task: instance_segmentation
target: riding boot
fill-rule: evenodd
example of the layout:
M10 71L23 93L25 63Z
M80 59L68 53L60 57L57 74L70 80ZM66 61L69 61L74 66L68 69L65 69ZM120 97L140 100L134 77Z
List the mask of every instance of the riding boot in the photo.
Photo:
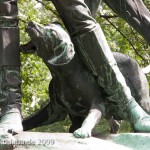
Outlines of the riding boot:
M19 41L19 32L17 15L18 13L17 4L17 0L5 0L1 2L0 3L0 55L0 132L8 132L13 134L15 132L19 132L23 130L22 124L21 105L21 97L22 99L21 88L20 67L20 62Z
M139 105L131 95L130 89L128 87L123 76L120 72L115 60L110 50L104 35L99 25L97 25L97 27L92 30L91 31L73 38L72 39L76 49L81 55L83 59L83 60L88 68L97 78L97 80L99 84L104 90L107 96L108 101L112 103L116 108L116 112L118 112L119 117L120 117L129 121L132 125L135 131L140 132L150 132L150 117Z
M6 130L14 130L15 132L22 131L21 103L21 99L22 97L20 85L21 85L20 70L20 60L18 48L19 44L19 29L15 27L14 28L2 27L0 29L0 35L1 39L0 40L2 44L0 46L0 95L0 106L1 110L0 119L0 128L4 128Z

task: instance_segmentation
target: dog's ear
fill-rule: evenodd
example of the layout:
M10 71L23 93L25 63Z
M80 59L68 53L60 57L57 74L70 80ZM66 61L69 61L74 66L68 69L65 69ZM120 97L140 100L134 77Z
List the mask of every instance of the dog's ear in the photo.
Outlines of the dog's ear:
M44 26L49 26L53 24L58 25L61 27L62 27L62 24L60 22L56 21L53 21L55 22L45 24Z
M56 21L51 23L58 25L62 27L62 24L60 22Z
M54 54L49 58L51 59L48 59L48 63L52 64L50 65L59 66L64 65L69 63L73 58L75 53L73 44L71 42L68 46L68 43L61 43L61 44L56 46L54 50Z

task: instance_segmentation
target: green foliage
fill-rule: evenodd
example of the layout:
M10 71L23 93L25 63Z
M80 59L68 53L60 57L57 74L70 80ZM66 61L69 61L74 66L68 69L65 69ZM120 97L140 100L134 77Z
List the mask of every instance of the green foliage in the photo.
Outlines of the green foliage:
M27 56L22 56L22 79L23 85L22 83L23 100L22 98L23 104L23 111L25 116L29 115L38 109L39 109L43 106L45 102L48 98L48 88L49 82L51 78L50 74L47 68L41 60L41 59L36 56L32 55L25 55Z
M122 19L117 16L104 4L97 16L97 22L99 22L104 32L111 49L113 50L111 51L115 51L127 54L133 58L136 59L140 66L147 66L150 62L150 48L148 45L140 35L133 29ZM111 17L106 18L105 16L113 16ZM105 17L99 17L102 16L103 16Z
M100 17L98 16L103 15L116 16L107 6L103 4L103 9L101 9L97 16L96 20L101 26L104 32L112 51L116 51L127 54L136 59L141 67L147 66L150 62L150 48L140 35L121 19L117 17L114 17L107 19L104 17ZM34 55L29 55L21 54L21 58L22 64L21 68L22 70L22 82L23 82L22 86L23 100L22 98L23 104L23 113L24 117L30 115L45 105L49 101L48 90L48 86L51 79L51 76L47 68L39 57ZM19 25L20 29L21 44L27 43L30 39L25 30L27 24L31 19L41 24L46 24L50 22L57 21L61 22L61 21L52 3L45 0L41 0L41 3L39 3L35 0L20 0L18 5L19 9L19 15L20 21ZM64 132L67 132L71 121L67 118L64 122L55 123L55 124L40 128L36 129L36 131ZM96 128L96 132L107 132L110 130L109 125L104 119L100 126L98 125ZM121 130L122 132L131 131L131 127L125 123L124 124ZM150 0L144 0L148 8L150 8Z
M26 116L30 115L30 114L44 106L46 102L49 98L48 93L48 86L51 79L51 76L47 68L40 58L38 56L29 54L21 54L21 59L22 65L21 70L22 68L22 82L23 82L22 86L23 100L22 98L23 104L23 115ZM19 11L19 17L20 21L19 25L20 29L20 43L23 44L27 43L30 39L25 30L25 28L27 24L30 20L33 20L41 24L46 24L53 21L58 20L52 12L48 10L35 0L19 0L19 5L18 3ZM45 5L50 9L54 10L55 11L53 6L50 2Z

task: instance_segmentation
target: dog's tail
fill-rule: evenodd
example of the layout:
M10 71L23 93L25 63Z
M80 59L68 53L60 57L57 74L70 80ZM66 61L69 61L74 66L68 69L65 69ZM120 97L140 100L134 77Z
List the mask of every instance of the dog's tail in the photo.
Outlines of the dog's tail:
M36 113L22 120L24 121L22 122L24 131L39 127L54 123L55 122L61 121L65 119L67 115L65 112L60 111L58 107L53 103L50 101L47 105Z
M142 68L142 71L145 73L143 74L147 74L150 73L150 65L146 66L148 67Z
M22 120L24 121L22 122L24 131L32 129L38 127L45 125L45 122L48 120L49 116L48 108L49 106L48 105L46 106L39 111L32 115Z

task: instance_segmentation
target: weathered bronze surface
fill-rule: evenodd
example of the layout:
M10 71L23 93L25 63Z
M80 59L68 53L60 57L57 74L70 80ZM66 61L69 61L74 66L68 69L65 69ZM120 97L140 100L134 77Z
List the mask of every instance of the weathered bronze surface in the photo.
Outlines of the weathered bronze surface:
M19 41L19 32L17 15L18 13L17 4L17 0L4 0L0 1L0 139L5 138L13 138L12 134L19 132L23 130L22 124L21 107L21 99L22 97L20 85L21 85L20 70L20 62Z
M88 68L83 76L84 77L84 81L90 88L91 82L93 88L97 89L101 87L102 88L109 103L114 105L107 107L106 103L103 99L102 95L99 91L87 92L87 90L82 87L82 77L78 82L73 78L72 80L80 85L79 91L81 92L83 97L86 96L85 102L76 106L80 113L86 114L89 112L88 116L83 123L81 128L75 132L75 137L86 137L90 136L91 129L101 117L102 115L105 116L113 107L113 110L117 108L116 115L127 120L132 124L135 131L142 132L150 132L150 117L138 104L136 99L133 94L130 85L127 86L124 78L117 65L117 64L100 27L96 22L94 18L99 4L101 0L67 0L52 0L72 38L73 44L69 41L69 45L65 45L68 41L64 44L60 43L51 31L46 33L48 38L43 41L49 48L48 42L50 43L54 40L56 40L54 52L46 56L44 52L38 51L39 54L44 60L49 59L45 64L50 65L57 66L59 71L63 72L61 79L67 76L69 80L69 73L72 74L71 70L65 67L77 61L81 61L76 55L74 58L73 43L78 53L84 63L78 68ZM18 48L19 44L19 35L17 13L18 15L17 4L17 0L4 0L0 2L0 68L1 72L0 81L0 104L1 110L0 125L0 129L8 131L12 133L18 129L18 132L22 130L20 109L21 107L21 96L20 87L21 81L19 73L20 61ZM138 1L124 0L124 6L121 7L123 14L121 13L120 8L122 2L121 0L117 1L113 0L108 1L104 0L107 5L108 5L138 31L145 39L150 44L150 35L148 31L150 27L150 14L144 5L141 0ZM64 93L62 93L59 91L52 92L57 94L52 97L57 96L63 103L64 107L71 109L71 112L78 113L64 101ZM99 99L95 98L94 92L99 93L100 94ZM60 84L57 85L52 81L51 87L53 91L53 86L60 86ZM147 99L140 102L142 103L149 101L149 94ZM144 75L140 74L140 80L141 82L141 75L143 81ZM66 89L65 94L72 91ZM16 115L16 122L12 121ZM79 100L78 94L74 97ZM60 105L58 105L57 111L58 114ZM64 119L67 114L61 115ZM56 118L56 114L50 121ZM81 113L80 107L84 108ZM74 74L78 76L77 72L73 72ZM58 37L58 40L61 36L61 32ZM92 99L91 103L87 98ZM83 116L81 119L80 125L83 120ZM92 119L94 115L97 119ZM62 86L69 86L67 85L61 84ZM72 127L73 130L78 127ZM72 104L75 102L71 99ZM62 43L65 38L63 36ZM89 122L93 122L92 126ZM75 119L71 116L72 120ZM49 36L53 35L53 37ZM71 86L77 85L75 84ZM129 86L131 90L130 92Z
M52 73L53 78L50 84L49 90L51 99L50 103L43 109L36 114L28 118L23 121L23 125L25 130L52 123L58 121L64 120L68 113L73 124L70 128L70 132L74 132L75 137L82 137L82 138L91 136L91 131L97 122L103 117L112 116L118 119L118 108L119 106L115 103L107 99L107 95L104 91L98 84L95 77L86 67L80 58L77 51L74 56L74 48L72 43L67 33L63 29L60 25L56 24L52 24L48 26L44 27L34 22L30 22L27 31L31 37L32 42L36 45L37 49L37 53L43 60ZM137 62L128 56L120 53L113 53L118 65L120 70L124 76L126 80L127 84L131 89L132 95L141 106L148 112L150 111L149 91L147 79L138 65ZM124 118L122 116L120 119ZM79 130L75 130L79 128ZM27 53L27 51L24 52Z
M103 0L113 11L117 13L117 15L121 17L127 22L137 31L141 34L146 41L150 44L150 36L149 32L150 28L150 13L149 11L144 4L142 0Z
M129 88L126 84L125 80L117 65L112 53L108 45L104 35L100 27L96 22L94 18L92 17L91 12L97 8L97 1L87 0L74 0L70 1L62 0L52 0L62 19L71 37L75 47L78 51L87 68L97 77L97 81L104 90L107 95L107 99L112 102L117 104L118 108L118 114L130 122L133 126L136 131L141 132L150 132L150 117L136 102L134 98L131 94L131 92ZM127 11L124 11L125 14L128 13L132 15L131 11L135 8L133 7ZM137 8L139 4L143 4L144 3L139 3L135 0L134 3ZM149 13L147 13L146 17L148 21L149 19ZM136 11L138 13L140 9L135 9ZM125 4L129 1L125 0ZM94 7L87 7L89 6L96 6ZM147 9L144 6L143 9ZM148 23L149 26L149 21Z

